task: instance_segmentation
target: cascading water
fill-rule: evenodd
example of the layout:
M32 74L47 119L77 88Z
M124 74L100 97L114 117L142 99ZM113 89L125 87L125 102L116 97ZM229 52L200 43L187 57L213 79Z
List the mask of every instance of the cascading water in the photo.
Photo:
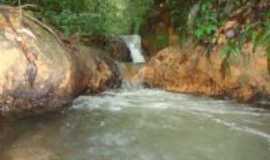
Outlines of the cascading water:
M139 89L143 88L142 82L143 80L143 75L140 70L142 69L143 65L144 64L138 63L137 64L131 63L118 63L118 67L121 74L122 79L123 79L121 88L124 89Z
M133 88L142 88L141 83L143 79L142 74L139 73L139 70L142 66L145 61L143 54L142 55L141 39L140 35L123 35L125 36L121 36L121 37L128 47L130 51L132 60L133 63L119 63L119 65L118 66L121 73L123 79L122 88L128 89Z
M133 61L133 63L144 63L145 61L144 57L142 53L141 42L141 37L138 35L125 35L120 37L123 39L130 50L132 59Z

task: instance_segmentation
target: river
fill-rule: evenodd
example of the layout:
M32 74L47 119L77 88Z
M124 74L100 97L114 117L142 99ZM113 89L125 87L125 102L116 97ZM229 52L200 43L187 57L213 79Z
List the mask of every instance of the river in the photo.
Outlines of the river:
M152 89L148 89L137 87L108 91L98 96L83 96L78 98L71 107L59 113L35 117L8 124L4 132L2 132L2 142L0 142L0 159L3 160L267 160L270 156L270 112L266 110L252 107L248 105L238 104L232 101L216 100L205 97L197 97L189 95L171 93L159 90Z

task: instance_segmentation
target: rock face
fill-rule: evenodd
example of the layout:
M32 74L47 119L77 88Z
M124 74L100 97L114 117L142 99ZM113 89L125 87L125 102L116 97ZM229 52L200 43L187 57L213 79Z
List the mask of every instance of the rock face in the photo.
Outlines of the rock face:
M57 109L69 103L77 96L88 91L92 93L100 92L107 88L112 87L120 82L116 64L110 59L105 57L101 57L97 55L95 50L84 47L80 47L72 52L65 47L61 43L50 30L29 17L23 16L15 9L10 7L1 7L0 10L0 95L0 115L5 115L11 113L19 113L16 115L25 115L21 113L40 113Z
M109 53L109 56L113 59L122 62L132 62L131 54L129 49L125 42L121 38L117 37L113 37L97 36L93 36L91 37L87 37L82 39L83 42L87 45L99 48Z
M232 56L225 61L220 55L219 50L221 49L217 49L208 56L204 53L202 49L198 47L196 49L192 48L187 48L183 49L175 47L167 48L162 51L152 58L148 64L140 71L144 78L144 83L152 87L157 87L171 91L203 95L214 96L231 97L243 102L254 101L260 96L268 98L270 94L270 77L267 68L267 59L263 50L259 50L255 53L251 53L252 48L250 44L247 44L244 48L243 54L238 56Z

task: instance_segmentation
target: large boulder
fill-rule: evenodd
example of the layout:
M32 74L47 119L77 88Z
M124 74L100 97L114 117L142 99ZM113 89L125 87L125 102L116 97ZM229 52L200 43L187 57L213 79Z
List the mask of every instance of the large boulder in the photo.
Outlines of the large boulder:
M84 45L95 47L101 49L109 54L107 55L111 57L111 58L120 62L132 62L132 58L131 55L130 50L127 45L122 38L118 37L102 36L93 36L89 37L85 37L80 40L84 43L86 44Z
M242 55L232 56L225 60L220 54L220 48L216 48L210 55L205 54L204 50L200 47L192 48L184 48L170 47L163 50L150 60L150 62L139 72L139 76L143 78L143 82L150 87L156 87L175 92L187 93L219 97L231 97L243 102L249 102L258 100L258 98L268 98L270 94L270 78L267 67L267 60L266 55L263 49L259 49L256 53L252 53L252 44L246 44Z
M3 6L0 9L0 115L6 115L10 113L19 113L15 115L26 115L23 113L40 113L55 110L70 103L75 97L83 93L88 92L94 93L102 91L107 88L112 87L120 82L116 64L109 58L99 56L96 50L85 47L80 47L72 51L63 45L51 29L44 25L29 16L24 16L15 8Z

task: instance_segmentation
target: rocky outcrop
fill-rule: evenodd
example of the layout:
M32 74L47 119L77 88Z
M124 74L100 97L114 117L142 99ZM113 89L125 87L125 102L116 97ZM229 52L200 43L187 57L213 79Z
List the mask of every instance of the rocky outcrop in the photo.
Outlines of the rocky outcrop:
M88 46L96 47L108 53L108 57L109 56L113 59L122 62L132 62L131 54L129 49L125 42L121 38L117 37L113 37L97 36L92 36L90 37L83 37L81 41L85 43Z
M87 92L94 93L99 92L118 84L120 82L116 64L109 58L99 56L96 50L81 46L71 51L64 46L53 32L49 28L28 16L22 15L14 8L3 6L0 9L0 99L0 115L4 115L16 113L16 115L26 115L23 113L40 113L55 110L70 103L76 96Z
M263 97L268 98L270 94L270 77L267 68L267 59L263 49L259 49L256 53L252 53L252 48L250 44L245 44L243 54L225 59L220 55L220 49L216 48L210 55L205 54L205 53L201 47L194 48L181 48L173 47L165 49L152 58L148 64L138 73L144 77L144 83L152 87L156 87L175 92L179 92L203 95L219 97L231 97L243 102L256 101L258 97Z

